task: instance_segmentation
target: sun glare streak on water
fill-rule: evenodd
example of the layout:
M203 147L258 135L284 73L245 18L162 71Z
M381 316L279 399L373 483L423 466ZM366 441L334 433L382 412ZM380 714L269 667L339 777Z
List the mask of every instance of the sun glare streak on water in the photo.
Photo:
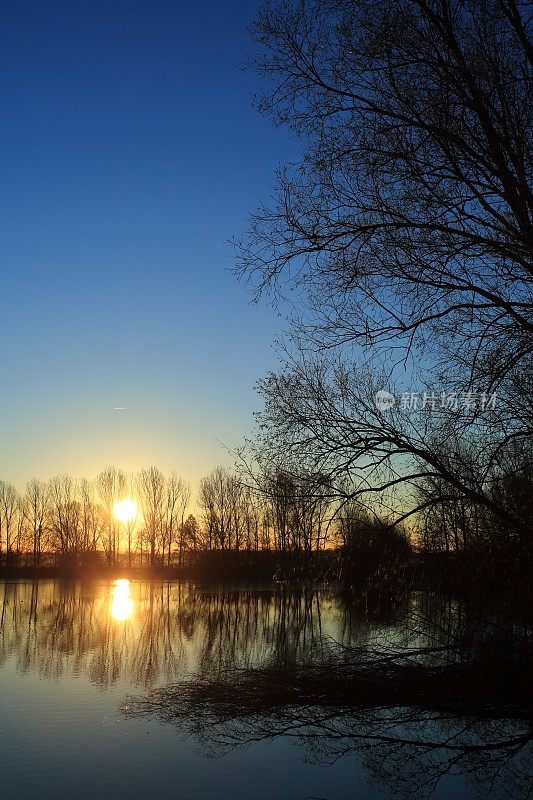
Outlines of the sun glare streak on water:
M133 600L130 594L130 581L126 579L119 579L114 582L111 591L111 613L114 619L118 621L125 621L130 618L133 612Z

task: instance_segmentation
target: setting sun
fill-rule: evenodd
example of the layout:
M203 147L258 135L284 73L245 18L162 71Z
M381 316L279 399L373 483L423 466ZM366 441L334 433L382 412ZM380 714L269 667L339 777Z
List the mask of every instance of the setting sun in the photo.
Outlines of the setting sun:
M135 502L130 499L124 499L115 503L113 510L114 517L121 522L126 523L130 522L136 518L137 514L137 507Z

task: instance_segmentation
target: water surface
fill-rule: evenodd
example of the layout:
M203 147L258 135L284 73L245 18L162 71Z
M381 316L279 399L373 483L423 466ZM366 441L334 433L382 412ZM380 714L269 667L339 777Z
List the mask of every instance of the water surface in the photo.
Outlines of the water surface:
M466 798L487 790L488 779L495 797L510 791L517 798L527 785L527 747L513 745L496 764L490 748L481 747L475 757L392 742L384 748L364 748L353 735L370 723L379 733L392 728L382 709L357 716L336 699L336 706L302 702L295 711L289 701L266 711L261 703L261 671L265 667L283 676L297 664L330 664L339 646L387 651L391 644L415 649L440 635L443 625L470 635L460 607L452 603L439 605L422 595L411 595L391 610L376 603L353 606L327 589L290 590L277 585L216 587L172 582L120 582L9 581L0 583L0 797L14 798L174 798L253 798L257 800L320 798L332 800L411 795ZM217 684L231 697L233 675L257 675L257 702L245 716L230 720L207 714L193 703L180 707L180 695L157 694L170 686ZM470 719L469 742L514 741L523 734L524 721L499 718L490 730L480 731ZM148 697L159 697L156 713L136 713L136 701ZM408 719L415 735L430 723L420 712ZM456 737L455 720L445 720L444 738ZM444 733L433 713L431 738ZM320 681L324 687L334 678L326 671ZM480 635L474 624L471 635Z

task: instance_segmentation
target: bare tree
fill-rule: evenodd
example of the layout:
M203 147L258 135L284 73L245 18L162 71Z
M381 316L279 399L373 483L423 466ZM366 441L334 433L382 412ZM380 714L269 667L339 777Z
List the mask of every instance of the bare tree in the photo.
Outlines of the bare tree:
M196 517L192 514L190 514L180 528L180 543L182 543L183 550L187 548L194 551L200 546L200 527Z
M394 0L385 4L376 0L305 0L265 6L254 29L263 53L255 62L269 86L261 107L302 139L304 154L302 162L280 173L277 204L256 213L249 236L239 243L240 271L261 291L272 288L281 297L289 285L295 287L304 312L292 321L292 344L280 374L268 376L259 386L266 400L262 439L271 458L283 454L329 476L332 496L373 500L397 522L425 506L409 496L426 472L445 483L448 498L463 498L517 532L523 519L494 489L503 476L502 455L516 442L530 448L533 420L531 397L532 332L533 154L531 103L533 97L531 23L525 3L508 0ZM442 394L481 398L480 407L459 404L454 413L417 414L381 413L373 401L376 391L415 380L439 399ZM497 393L497 410L483 400Z
M190 498L190 486L173 471L165 478L165 488L164 511L161 536L161 546L163 563L166 555L167 565L171 566L172 548L176 542L178 546L178 564L182 565L184 542L183 529L185 514Z
M243 486L236 476L223 467L218 467L200 481L199 503L203 513L205 537L209 549L231 550L240 551L243 535Z
M155 566L158 547L164 535L165 509L165 478L162 472L155 466L139 471L136 481L137 492L144 523L144 531L150 554L150 565Z
M82 551L81 522L81 505L78 498L78 486L75 480L69 475L63 475L52 478L49 485L51 509L51 525L52 543L56 550L65 558L76 560Z
M13 541L16 530L17 513L19 509L19 499L17 491L13 485L0 480L0 554L2 551L2 537L5 541L6 555L6 560L9 560L12 554L14 541Z
M33 563L36 565L40 563L42 550L43 538L49 521L50 507L50 487L45 483L33 478L27 483L25 495L22 500L22 507L23 513L31 530L32 542Z
M178 547L178 564L182 566L184 550L192 536L194 541L195 530L192 531L185 526L185 515L190 502L191 492L190 485L182 479L179 479L178 492L178 510L179 514ZM187 518L190 520L192 515Z
M110 466L101 472L96 479L96 489L102 505L105 516L104 546L108 563L112 564L116 563L120 545L120 529L118 521L114 518L114 507L117 502L124 497L125 488L127 484L126 477L123 471L114 466Z
M206 541L209 549L219 549L224 550L228 548L230 523L230 510L228 494L228 473L224 468L218 467L200 481L199 504L202 510Z
M80 482L81 524L83 543L83 551L86 553L90 552L95 557L101 544L102 536L105 526L106 520L104 516L102 508L96 503L95 494L95 488L93 482L83 478Z

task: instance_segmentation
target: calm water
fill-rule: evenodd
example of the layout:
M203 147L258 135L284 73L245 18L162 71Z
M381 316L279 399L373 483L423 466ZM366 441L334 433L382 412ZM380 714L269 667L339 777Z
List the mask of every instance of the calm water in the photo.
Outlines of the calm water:
M135 714L136 701L158 689L181 681L221 680L222 692L232 693L224 682L235 668L285 667L296 662L317 663L330 657L339 643L378 650L394 643L413 647L433 639L443 624L465 626L459 609L452 605L431 612L432 626L405 627L405 619L428 619L428 598L412 596L394 613L377 608L349 607L329 591L288 591L276 586L216 588L180 583L22 581L0 583L0 798L186 798L323 799L392 797L408 790L419 796L466 798L486 789L494 765L490 749L464 761L454 750L444 752L393 744L365 750L351 745L362 719L353 719L345 709L312 712L312 736L307 736L310 708L294 712L284 708L275 710L265 722L261 708L227 731L193 705L176 717L166 707L156 714ZM516 798L528 784L526 752L521 746L517 755L496 764L498 775L491 796L511 791ZM513 720L500 720L498 730L481 733L477 741L522 735L524 724ZM372 731L386 732L388 723L372 709ZM419 715L409 722L417 730L428 722ZM455 736L450 721L446 721L445 739Z

